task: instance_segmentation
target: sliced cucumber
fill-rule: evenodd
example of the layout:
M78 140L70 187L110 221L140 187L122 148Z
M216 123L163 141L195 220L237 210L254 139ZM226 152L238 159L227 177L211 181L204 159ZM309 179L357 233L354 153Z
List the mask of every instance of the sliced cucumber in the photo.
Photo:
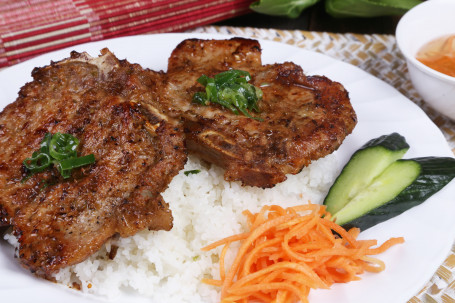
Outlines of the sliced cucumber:
M339 225L343 225L353 220L366 214L372 210L395 198L400 193L415 180L420 173L420 166L417 162L409 160L398 160L390 165L365 188L350 200L348 204L333 215Z
M397 133L393 133L379 137L368 142L352 155L351 159L347 163L329 191L323 203L327 206L327 211L333 214L337 213L355 197L366 187L392 163L403 156L409 148L405 138Z
M406 160L399 160L395 162L388 167L366 187L360 191L351 199L347 205L332 215L336 223L347 228L354 227L358 227L363 230L396 216L413 207L422 203L449 183L455 176L455 159L447 157L424 157Z

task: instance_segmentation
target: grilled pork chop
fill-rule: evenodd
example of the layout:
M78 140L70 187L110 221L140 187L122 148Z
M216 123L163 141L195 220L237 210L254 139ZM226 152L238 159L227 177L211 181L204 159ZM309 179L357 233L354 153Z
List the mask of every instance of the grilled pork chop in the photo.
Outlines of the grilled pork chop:
M257 41L247 39L236 38L229 40L205 40L191 39L181 42L172 53L168 63L167 80L164 84L160 101L165 111L173 117L183 117L185 128L187 149L208 161L226 168L224 178L229 181L240 181L245 185L264 187L271 187L286 179L286 174L295 174L314 160L323 157L337 149L345 138L353 129L357 120L356 115L350 103L348 93L341 84L319 76L305 76L300 66L287 62L282 64L262 65L260 47ZM196 80L203 74L211 76L230 69L240 69L250 72L253 84L263 90L263 99L258 102L259 113L250 113L264 121L255 120L242 115L236 115L229 110L213 103L208 106L192 103L193 93L205 90Z
M98 58L73 52L70 58L33 71L33 80L22 88L16 101L6 107L0 115L0 222L0 226L12 225L20 244L18 255L22 264L38 275L50 278L52 273L63 267L80 262L99 249L104 242L115 234L125 237L145 228L169 230L172 226L172 214L160 193L166 188L171 179L183 167L186 160L183 131L177 122L158 113L154 106L155 94L155 83L163 74L143 70L140 66L120 61L105 48ZM54 133L58 132L71 134L80 140L80 155L95 154L95 164L75 169L69 179L63 179L55 168L34 175L27 179L22 161L38 149L44 136L47 132Z

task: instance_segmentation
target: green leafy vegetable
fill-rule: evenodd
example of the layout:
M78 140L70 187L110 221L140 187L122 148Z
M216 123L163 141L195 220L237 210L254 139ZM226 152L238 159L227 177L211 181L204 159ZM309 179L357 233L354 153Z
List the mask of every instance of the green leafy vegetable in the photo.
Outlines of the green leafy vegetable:
M71 175L72 169L94 163L95 159L94 155L92 154L80 157L77 156L77 148L79 144L79 140L70 134L57 133L53 135L51 133L47 133L42 140L39 150L34 152L31 157L24 160L23 164L30 173L27 178L34 174L41 172L54 165L63 177L68 179Z
M195 170L189 170L184 172L185 175L187 176L191 174L197 174L201 172L201 171L197 169Z
M401 15L416 5L423 2L420 0L326 0L325 3L326 12L335 17L372 17L390 15ZM291 18L297 18L303 10L317 3L320 0L258 0L250 5L251 9L257 12L270 15L281 16L285 16Z
M285 16L291 18L297 18L305 8L309 7L313 5L320 0L260 0L251 4L250 7L254 11L265 14L279 16Z
M335 17L373 17L389 15L401 15L413 7L423 2L419 0L326 0L325 4L326 12Z
M247 110L259 112L257 105L257 101L262 98L263 93L261 89L248 83L251 79L249 72L238 70L230 70L217 74L213 78L203 75L197 79L198 82L205 87L205 92L196 92L193 97L192 102L204 105L209 105L210 102L219 104L229 109L236 114L240 112L246 116L257 120L261 120L260 118L252 117Z

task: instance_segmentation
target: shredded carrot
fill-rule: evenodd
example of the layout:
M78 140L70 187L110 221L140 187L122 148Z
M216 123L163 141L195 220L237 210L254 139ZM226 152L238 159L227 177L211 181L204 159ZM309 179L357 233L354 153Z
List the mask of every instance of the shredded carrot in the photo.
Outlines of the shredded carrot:
M404 242L403 238L391 238L378 247L372 247L377 244L377 240L356 240L361 230L354 228L347 231L330 220L330 214L326 212L325 206L310 204L285 208L276 205L264 206L259 213L254 214L248 211L244 211L250 230L244 233L228 237L202 248L204 252L224 245L220 255L220 280L204 279L203 282L210 285L221 287L221 303L233 302L244 303L253 301L282 303L307 302L310 289L328 288L334 283L344 283L360 279L359 275L365 272L379 272L385 269L384 263L378 259L370 257L384 252L392 246ZM233 262L229 269L225 270L225 257L231 243L241 240L241 245Z

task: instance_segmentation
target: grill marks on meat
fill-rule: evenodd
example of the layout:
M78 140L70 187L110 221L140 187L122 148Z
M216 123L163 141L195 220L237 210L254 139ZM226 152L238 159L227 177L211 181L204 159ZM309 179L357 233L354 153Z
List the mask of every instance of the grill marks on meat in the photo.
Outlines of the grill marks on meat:
M224 70L232 68L237 69L246 69L261 66L261 50L259 42L255 40L238 38L234 38L229 40L211 40L189 39L183 41L174 49L168 61L168 72L174 72L192 70Z
M306 77L299 66L289 62L281 64L262 65L260 47L257 41L238 38L228 40L201 40L195 39L185 40L176 47L169 60L167 77L160 102L167 113L175 117L182 117L185 127L187 149L206 160L226 168L224 178L229 181L240 181L245 185L264 187L271 187L280 182L286 180L286 174L295 174L314 160L323 157L337 149L345 138L353 129L357 121L356 115L350 103L348 94L342 85L323 77L316 76ZM231 68L249 71L252 76L252 84L262 88L264 97L258 104L260 112L252 115L262 118L263 122L257 121L241 115L237 115L218 105L202 106L191 102L194 92L204 90L195 80L203 74L211 76Z
M160 193L165 190L172 177L182 169L186 160L183 133L179 123L158 113L155 107L156 93L155 84L163 74L143 70L140 66L117 60L108 50L103 50L100 57L92 58L85 54L72 53L71 58L32 71L34 80L23 87L16 102L8 105L0 115L0 144L2 151L0 162L0 225L12 225L15 234L19 240L19 258L22 264L37 274L48 278L60 268L80 262L99 249L104 242L115 234L125 237L145 228L169 230L172 226L172 214ZM46 132L70 133L80 139L80 155L95 154L96 164L74 170L71 179L62 179L55 169L34 175L25 182L21 182L25 175L22 161L38 148L43 137Z

